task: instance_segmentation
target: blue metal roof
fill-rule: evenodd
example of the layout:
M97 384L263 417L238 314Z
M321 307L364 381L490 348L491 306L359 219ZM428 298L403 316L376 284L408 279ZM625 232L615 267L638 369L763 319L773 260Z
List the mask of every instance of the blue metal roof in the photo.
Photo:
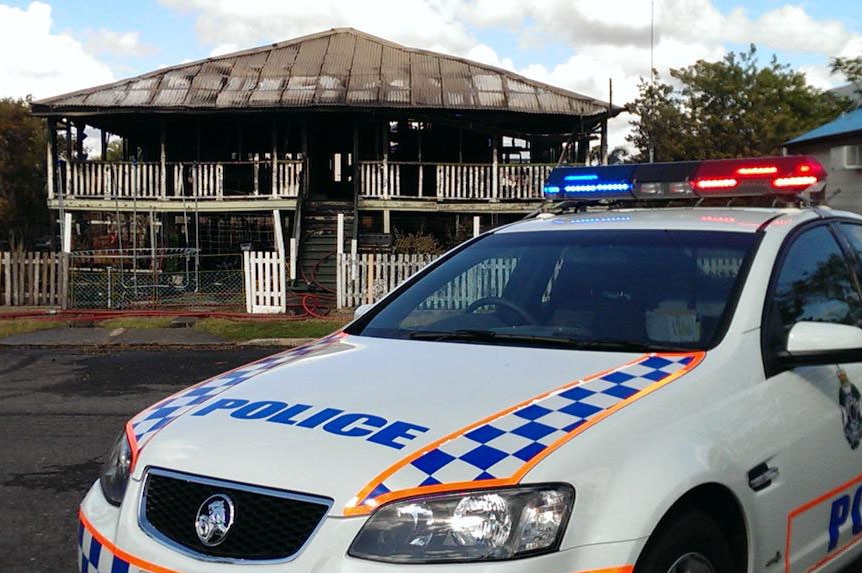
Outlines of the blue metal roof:
M785 145L790 145L802 143L814 140L843 135L855 132L862 132L862 107L851 112L844 114L833 120L799 136L786 142Z

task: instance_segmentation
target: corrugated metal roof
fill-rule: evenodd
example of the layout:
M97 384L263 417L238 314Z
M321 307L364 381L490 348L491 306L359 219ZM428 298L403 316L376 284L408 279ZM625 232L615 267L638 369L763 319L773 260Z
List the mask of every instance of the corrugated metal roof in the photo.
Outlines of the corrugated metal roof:
M850 112L842 115L836 119L820 126L793 139L784 144L790 146L796 144L805 143L810 141L844 135L856 132L862 132L862 108Z
M46 114L80 111L205 109L222 110L269 108L304 108L324 106L403 108L433 108L494 110L557 115L595 115L608 112L608 104L589 97L528 79L501 69L438 53L410 48L348 28L340 28L267 46L158 70L138 77L34 102L35 113ZM614 107L612 114L619 113L623 108Z

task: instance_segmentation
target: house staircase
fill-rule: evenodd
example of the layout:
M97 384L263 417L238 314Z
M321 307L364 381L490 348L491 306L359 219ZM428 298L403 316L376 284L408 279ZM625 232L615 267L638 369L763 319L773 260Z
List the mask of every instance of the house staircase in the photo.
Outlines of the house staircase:
M299 261L297 277L298 286L305 287L310 291L330 291L334 293L336 288L336 274L337 228L338 214L344 214L345 226L345 250L349 250L349 240L352 236L354 217L354 206L352 201L308 199L303 202L301 217L301 234L299 242Z

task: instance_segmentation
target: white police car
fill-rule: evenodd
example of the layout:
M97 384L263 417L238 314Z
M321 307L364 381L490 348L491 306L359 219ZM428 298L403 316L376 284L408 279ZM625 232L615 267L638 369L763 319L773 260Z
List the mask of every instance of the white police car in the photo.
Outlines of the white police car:
M444 571L478 573L837 571L862 551L862 425L859 387L862 382L862 217L818 208L695 208L582 210L584 201L631 197L671 204L678 197L722 198L768 194L789 198L823 182L823 168L809 157L781 158L555 170L545 190L552 197L576 202L576 212L541 216L490 232L447 254L339 332L305 348L276 355L183 390L130 420L80 510L80 567L83 572L203 573Z

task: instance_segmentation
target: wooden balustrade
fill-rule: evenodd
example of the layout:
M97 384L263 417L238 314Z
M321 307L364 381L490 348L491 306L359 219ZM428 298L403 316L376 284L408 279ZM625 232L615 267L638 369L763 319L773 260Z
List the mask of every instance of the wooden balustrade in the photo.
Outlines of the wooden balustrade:
M381 198L387 198L391 196L400 196L400 165L395 163L373 162L360 162L360 171L361 195L366 197Z
M276 162L274 184L261 185L260 173L264 170L272 171L272 163L263 161L227 162L172 162L164 165L165 173L162 178L162 164L153 162L140 163L88 161L60 163L60 184L66 198L145 199L175 199L192 198L221 200L226 197L225 176L225 167L252 167L247 183L249 190L245 192L234 191L230 196L246 198L296 197L299 193L303 162L299 160L285 160Z
M444 200L453 199L461 199L484 200L495 199L493 177L493 166L484 164L442 164L437 166L437 197Z
M298 197L300 190L300 179L303 167L303 161L283 161L277 163L276 172L277 173L275 194L280 197Z
M384 162L360 162L360 196L367 198L383 199L394 198L422 198L427 185L433 184L431 192L436 200L540 200L543 196L543 186L554 165L548 164L464 164L453 163L439 164L411 162L387 162L388 169L384 178ZM428 183L431 176L435 179Z
M209 200L220 200L231 197L252 198L286 198L299 196L304 162L299 160L281 160L276 163L274 176L272 163L267 161L166 163L164 177L161 163L146 163L90 161L61 163L59 184L67 198L101 198L171 199L194 198ZM361 197L382 199L395 198L426 198L441 200L538 200L542 198L543 185L553 167L547 164L481 164L390 162L359 162L360 191ZM235 174L244 169L243 189L227 186L226 169Z
M543 190L545 182L555 166L551 164L499 164L498 169L498 198L505 199L542 200L543 196Z

